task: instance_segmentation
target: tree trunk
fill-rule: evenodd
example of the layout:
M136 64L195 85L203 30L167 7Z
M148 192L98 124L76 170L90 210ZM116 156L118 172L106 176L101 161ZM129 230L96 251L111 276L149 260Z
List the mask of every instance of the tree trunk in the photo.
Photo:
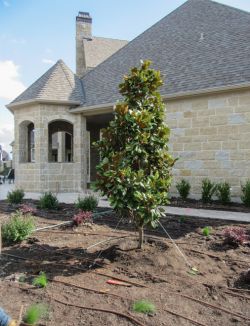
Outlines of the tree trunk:
M139 226L138 228L139 236L138 249L142 249L143 248L144 238L144 231L143 226Z

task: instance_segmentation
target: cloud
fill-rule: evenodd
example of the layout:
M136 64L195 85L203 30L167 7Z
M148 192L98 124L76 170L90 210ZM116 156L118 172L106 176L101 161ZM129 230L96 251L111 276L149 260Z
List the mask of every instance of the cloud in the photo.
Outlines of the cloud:
M0 130L0 144L5 151L9 152L11 151L10 143L14 140L14 129L12 124L11 126L5 127L1 129Z
M10 60L5 60L7 61L0 61L0 98L6 99L8 100L12 100L25 90L25 86L24 85L20 79L20 75L18 71L19 70L19 66L17 66L14 62Z
M41 60L43 61L42 62L46 64L54 64L55 62L55 61L51 59L47 59L45 58Z
M19 38L13 38L8 41L13 44L18 44L23 45L27 43L27 41L25 39L21 38L17 39Z

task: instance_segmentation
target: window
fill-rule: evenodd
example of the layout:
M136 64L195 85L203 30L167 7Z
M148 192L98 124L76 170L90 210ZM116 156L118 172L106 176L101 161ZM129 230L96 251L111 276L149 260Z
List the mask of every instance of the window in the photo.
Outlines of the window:
M61 120L57 120L50 123L48 128L49 138L48 151L49 155L48 162L73 162L73 125L66 121Z
M28 162L35 162L35 134L34 125L32 122L28 127Z
M29 121L23 121L19 126L19 163L35 162L35 134L34 123Z

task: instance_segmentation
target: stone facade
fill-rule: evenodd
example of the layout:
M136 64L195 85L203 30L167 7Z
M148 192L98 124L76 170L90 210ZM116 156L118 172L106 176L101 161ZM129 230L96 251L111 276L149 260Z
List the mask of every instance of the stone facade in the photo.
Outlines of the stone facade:
M216 182L225 181L229 182L232 188L232 195L236 198L240 198L241 188L241 184L250 178L250 90L246 91L233 91L221 94L216 94L193 97L183 99L167 100L167 114L166 121L171 129L170 150L174 156L179 158L174 169L174 173L173 184L184 178L190 181L192 188L192 197L199 197L201 193L201 182L203 178L207 177ZM171 192L176 193L174 185Z
M58 192L78 192L85 188L87 180L86 169L86 153L82 151L86 146L86 119L81 115L74 115L69 112L69 107L64 105L56 105L38 104L21 108L17 108L14 113L15 125L15 147L14 145L15 160L14 164L16 173L16 187L21 188L28 192L43 192L47 191ZM73 124L73 147L74 151L73 162L64 163L48 162L48 127L49 123L57 120L67 121ZM30 122L34 123L35 133L35 158L34 162L28 162L22 157L27 157L24 152L27 151L27 134L23 127L25 122Z
M225 92L220 94L202 95L185 98L170 99L166 100L166 121L171 129L171 134L169 148L173 156L179 158L173 170L173 185L171 190L172 194L176 194L175 184L183 178L189 180L192 187L192 197L200 197L201 191L201 182L203 178L207 177L216 182L228 181L232 188L232 194L235 199L240 198L241 184L250 178L250 90ZM89 146L88 141L92 142L99 139L101 128L107 125L107 118L103 124L101 118L93 118L89 124L82 113L70 113L69 106L61 105L36 104L20 108L16 108L14 112L15 122L15 145L14 150L16 177L16 186L30 192L42 192L46 191L59 192L80 192L87 188L88 181L95 181L95 166L99 160L99 155L91 144L90 151L90 160L87 165L88 150ZM49 162L48 141L48 127L51 121L69 121L73 126L73 162L63 163ZM25 146L27 149L27 135L20 126L26 126L28 122L34 123L35 133L35 162L25 162ZM86 169L90 162L90 170Z

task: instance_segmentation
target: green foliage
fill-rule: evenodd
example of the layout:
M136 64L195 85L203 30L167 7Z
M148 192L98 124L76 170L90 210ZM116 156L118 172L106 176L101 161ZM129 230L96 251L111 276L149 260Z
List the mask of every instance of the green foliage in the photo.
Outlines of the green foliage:
M42 304L33 304L35 305L31 305L27 310L23 319L24 322L30 325L34 325L41 319L47 317L48 313L48 308L46 305Z
M46 192L40 197L39 202L39 208L46 209L53 209L57 210L59 207L59 203L57 198L56 195L53 195L52 192Z
M39 276L33 279L33 280L32 284L37 287L41 288L45 288L47 286L48 282L46 274L44 272L40 272Z
M224 204L227 204L231 202L231 192L229 183L225 182L224 182L217 184L216 193L216 194L220 202Z
M34 229L34 220L32 216L30 215L22 216L21 212L17 212L13 214L12 214L9 221L8 221L2 225L2 229L1 230L3 242L8 244L9 243L16 243L20 242L28 237Z
M7 197L8 202L11 204L18 204L22 203L23 199L25 195L24 191L21 189L17 189L15 190L14 190L10 192L8 192Z
M215 193L217 189L217 185L209 180L210 179L206 178L202 180L202 202L204 203L208 203L212 201L212 198Z
M241 198L242 202L246 205L244 206L250 207L250 180L246 180L248 181L243 185L241 186L242 194Z
M146 300L139 300L135 302L134 301L132 308L134 312L142 313L146 314L151 313L155 313L156 310L155 305L150 302Z
M179 223L185 223L186 221L186 216L180 216L179 221Z
M190 270L187 271L188 274L193 275L197 275L199 272L197 268L195 267L191 267Z
M127 211L127 214L135 223L139 231L146 225L156 227L162 213L158 206L168 204L168 192L171 182L171 169L175 162L168 152L168 145L170 130L164 123L165 113L165 106L157 89L163 84L160 72L149 68L151 63L145 60L139 68L135 67L131 69L130 73L119 86L120 92L124 97L124 101L116 104L114 118L106 129L102 129L102 139L96 145L102 159L97 168L97 179L95 186L102 194L107 196L112 207L118 211ZM141 247L141 241L138 246Z
M83 211L92 211L92 212L97 208L98 204L98 200L94 195L90 195L83 198L78 197L78 199L76 203L75 202L75 207Z
M211 228L207 226L203 228L202 231L203 235L207 237L209 236L211 232Z
M181 181L176 184L176 187L178 191L180 196L183 200L187 199L188 196L190 192L191 186L189 182L184 179L181 180Z

